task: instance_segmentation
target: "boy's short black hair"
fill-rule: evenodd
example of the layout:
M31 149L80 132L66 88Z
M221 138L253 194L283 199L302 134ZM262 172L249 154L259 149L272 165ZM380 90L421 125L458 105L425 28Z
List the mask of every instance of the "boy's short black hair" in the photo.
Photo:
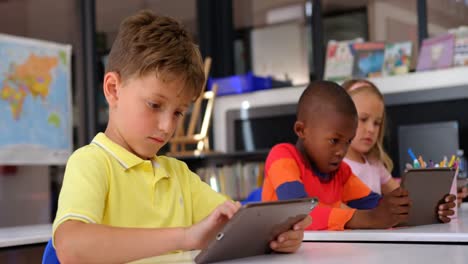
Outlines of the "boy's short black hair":
M297 120L303 120L311 115L315 117L323 116L324 111L335 111L353 118L357 118L357 111L352 99L343 87L333 82L327 81L314 81L309 84L300 97L297 109Z

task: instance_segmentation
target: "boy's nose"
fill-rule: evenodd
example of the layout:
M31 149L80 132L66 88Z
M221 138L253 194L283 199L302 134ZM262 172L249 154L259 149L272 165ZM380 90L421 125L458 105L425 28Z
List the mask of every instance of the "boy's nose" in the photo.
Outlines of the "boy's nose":
M344 146L343 146L337 149L336 153L335 154L335 155L340 157L340 158L345 156L346 152L347 152L348 146L346 145Z
M169 114L164 114L158 121L158 129L166 134L170 132L173 126L174 121L172 117L173 116L167 115Z

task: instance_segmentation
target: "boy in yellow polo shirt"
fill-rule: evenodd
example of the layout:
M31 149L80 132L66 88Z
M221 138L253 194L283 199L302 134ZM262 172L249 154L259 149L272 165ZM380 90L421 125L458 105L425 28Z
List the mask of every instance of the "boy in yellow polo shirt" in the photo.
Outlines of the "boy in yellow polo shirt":
M58 257L62 262L99 263L121 263L180 250L202 249L208 243L226 222L239 208L239 203L235 203L215 192L196 175L190 171L184 163L172 158L154 155L173 135L178 119L185 113L190 103L201 93L204 77L201 57L197 47L179 23L171 18L155 16L151 12L145 11L126 19L122 24L109 56L103 86L104 93L109 106L109 121L105 133L99 133L90 144L75 151L67 163L63 185L59 199L58 211L53 226L53 238ZM293 252L297 250L302 240L304 228L312 222L307 218L295 225L294 229L281 234L276 241L271 242L272 249L281 252Z

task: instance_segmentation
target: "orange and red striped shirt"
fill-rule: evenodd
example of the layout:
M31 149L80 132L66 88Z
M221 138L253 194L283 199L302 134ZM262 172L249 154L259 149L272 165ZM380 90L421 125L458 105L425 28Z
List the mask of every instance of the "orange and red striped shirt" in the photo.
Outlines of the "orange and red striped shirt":
M267 158L265 168L265 176L262 193L262 201L269 201L293 199L309 197L317 197L319 200L319 204L311 213L313 223L306 229L311 230L343 230L346 224L352 217L356 209L370 209L376 207L380 199L380 195L373 192L356 176L352 172L350 167L344 162L341 163L338 169L328 181L320 180L320 178L311 168L297 148L293 144L283 143L277 145L272 148ZM342 206L345 204L350 207Z

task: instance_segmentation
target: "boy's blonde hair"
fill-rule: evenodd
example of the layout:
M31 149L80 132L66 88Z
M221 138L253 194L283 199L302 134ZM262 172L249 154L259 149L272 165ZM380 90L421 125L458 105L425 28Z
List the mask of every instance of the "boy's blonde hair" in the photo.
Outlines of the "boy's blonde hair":
M382 119L378 136L376 144L371 148L367 154L368 157L381 161L390 173L393 169L393 162L389 156L385 151L383 147L383 141L385 133L386 119L386 112L384 107ZM384 99L383 96L376 86L371 82L366 80L360 79L352 79L354 80L349 80L343 83L343 87L348 93L352 98L355 94L366 92L375 95L384 103Z
M123 82L132 77L140 77L150 73L155 73L156 77L164 81L169 81L181 79L185 84L181 91L185 93L190 93L194 101L199 96L202 90L205 79L201 55L197 45L195 45L189 34L179 22L169 17L162 16L158 16L147 10L145 10L127 18L121 23L118 34L110 52L106 68L106 72L117 72L120 76Z

